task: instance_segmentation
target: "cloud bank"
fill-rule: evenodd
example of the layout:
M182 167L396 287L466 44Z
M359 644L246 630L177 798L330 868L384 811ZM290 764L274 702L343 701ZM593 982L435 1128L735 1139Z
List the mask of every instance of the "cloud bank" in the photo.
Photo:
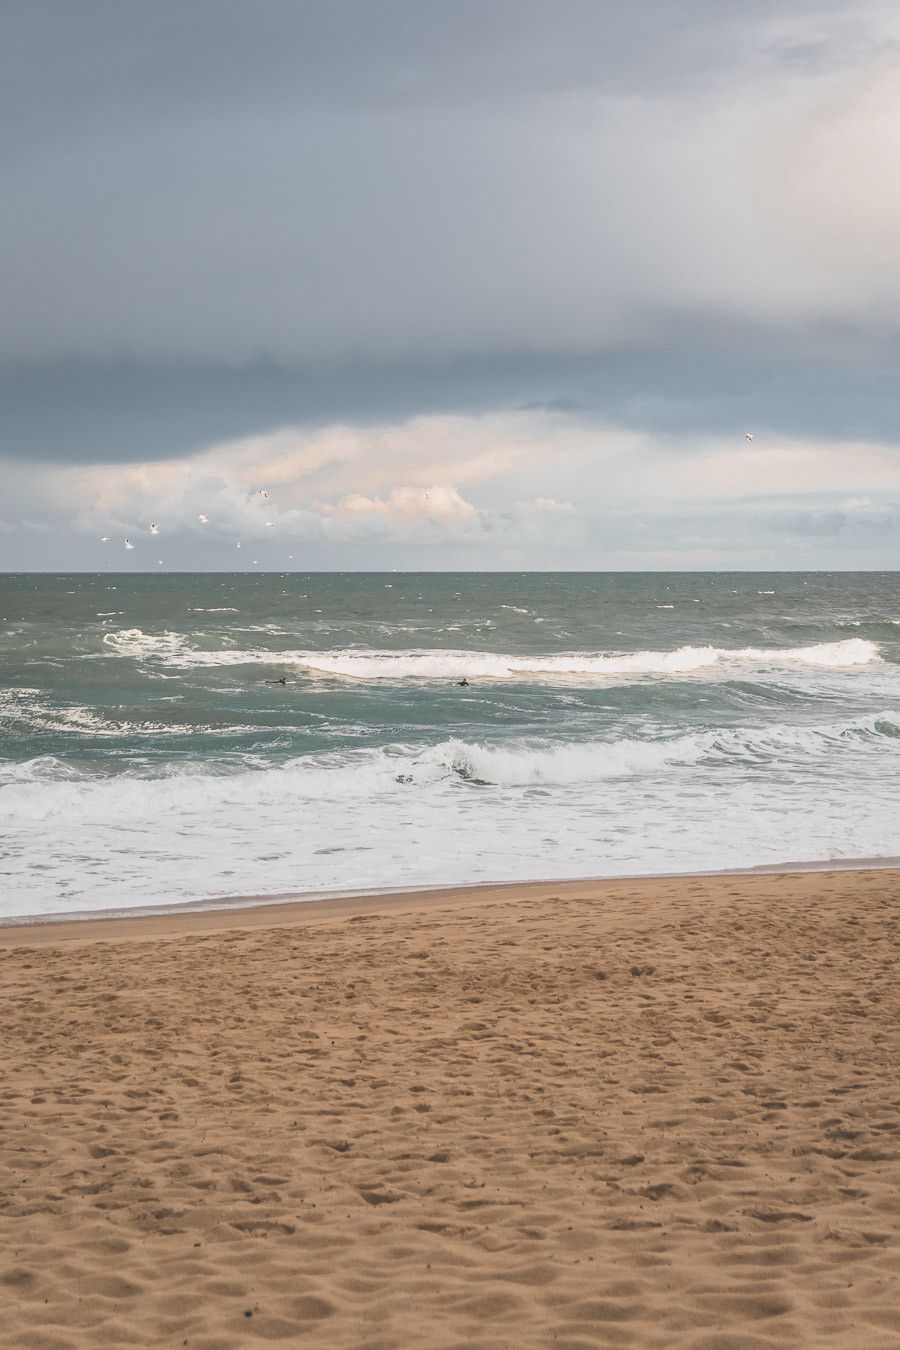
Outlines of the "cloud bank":
M313 567L486 568L799 567L888 565L900 522L897 448L877 442L813 442L757 433L753 441L655 435L589 419L582 413L533 409L506 414L419 417L395 423L282 429L209 447L195 456L142 464L20 469L13 496L29 504L29 516L0 523L0 551L17 549L63 571L77 565L143 568L201 566L213 569ZM123 554L124 538L136 546ZM37 502L45 519L35 520Z

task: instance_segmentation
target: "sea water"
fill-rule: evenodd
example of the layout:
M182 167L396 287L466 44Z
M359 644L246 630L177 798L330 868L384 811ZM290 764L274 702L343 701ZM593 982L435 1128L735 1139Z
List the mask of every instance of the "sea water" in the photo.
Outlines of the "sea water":
M481 881L603 876L893 856L900 851L900 582L899 574L396 574L11 575L0 578L0 916L77 912L251 894L305 893Z

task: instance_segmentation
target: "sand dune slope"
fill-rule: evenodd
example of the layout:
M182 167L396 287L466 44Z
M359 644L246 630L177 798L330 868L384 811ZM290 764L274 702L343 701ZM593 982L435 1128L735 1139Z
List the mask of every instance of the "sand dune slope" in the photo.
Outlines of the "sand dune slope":
M784 1346L895 1347L900 1343L896 1245L900 1099L893 936L900 882L893 872L604 884L545 897L374 914L323 922L113 941L5 947L0 953L3 1073L0 1106L0 1343L15 1347L185 1346L221 1350L272 1341L321 1347L627 1346L737 1350Z

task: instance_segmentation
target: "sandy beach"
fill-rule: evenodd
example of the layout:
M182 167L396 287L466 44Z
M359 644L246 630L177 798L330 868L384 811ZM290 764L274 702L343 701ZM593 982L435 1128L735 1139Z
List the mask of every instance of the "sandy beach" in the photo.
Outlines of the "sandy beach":
M900 1339L897 1239L900 1106L895 938L900 872L868 871L572 883L7 929L0 931L3 1075L0 1084L0 1344L12 1347L181 1346L222 1350L270 1341L326 1347L584 1347L602 1345L737 1350L782 1346L895 1347Z

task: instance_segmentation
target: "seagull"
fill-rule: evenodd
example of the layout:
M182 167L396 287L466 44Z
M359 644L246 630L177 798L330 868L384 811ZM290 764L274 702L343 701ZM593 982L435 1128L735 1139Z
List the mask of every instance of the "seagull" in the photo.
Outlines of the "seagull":
M751 433L745 433L745 438L748 442L752 442L754 439L754 435Z
M159 524L155 523L151 523L149 526L149 531L151 535L158 535L160 530Z
M258 494L264 499L268 499L269 494L265 489L260 489Z
M428 492L424 492L424 497L425 501L428 501L429 499L430 494Z
M265 525L266 528L274 528L274 522L270 521L267 521Z
M133 550L135 546L131 542L127 537L124 541L124 546L125 550Z
M103 536L99 539L101 543L105 543L109 542L109 537L107 536Z
M241 544L242 543L238 542L236 544L236 549L240 549L241 548Z
M197 518L200 524L204 524L208 523L208 517L205 513L200 513Z

